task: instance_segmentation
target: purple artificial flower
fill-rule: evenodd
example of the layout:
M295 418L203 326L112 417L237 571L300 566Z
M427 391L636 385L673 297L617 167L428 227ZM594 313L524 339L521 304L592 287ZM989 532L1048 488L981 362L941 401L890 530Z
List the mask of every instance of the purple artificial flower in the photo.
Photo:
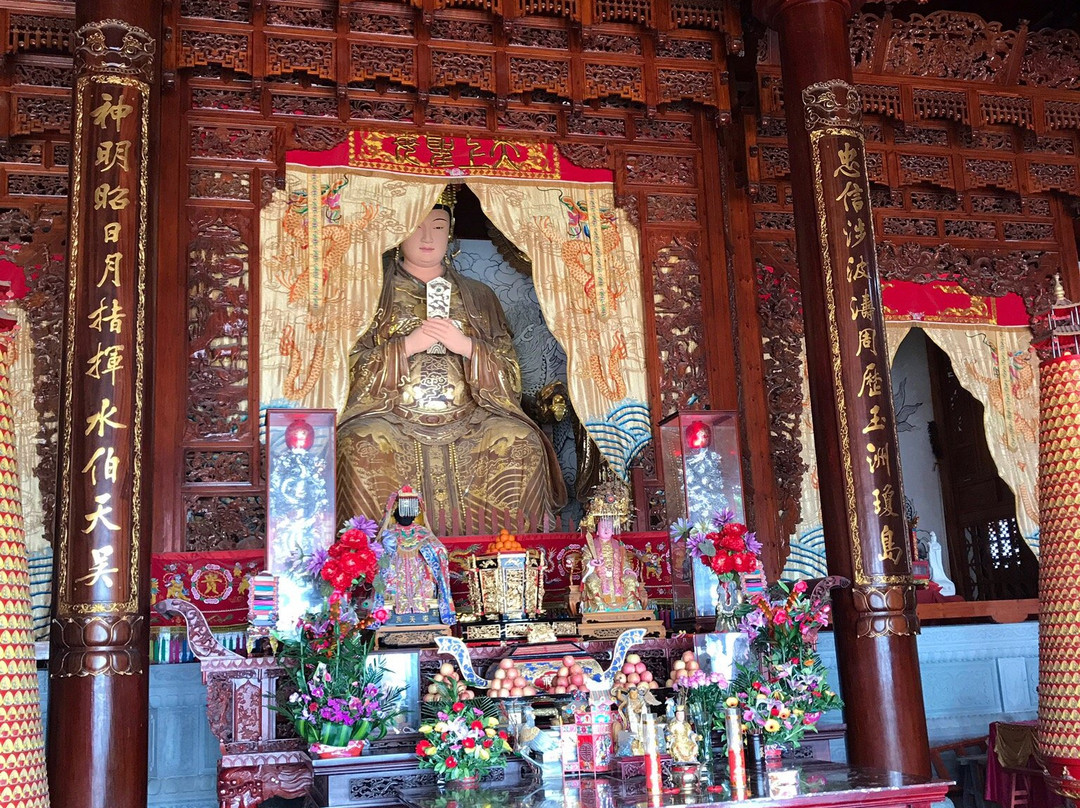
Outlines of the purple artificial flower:
M317 577L320 573L323 566L328 559L328 549L323 547L316 547L305 559L303 563L303 569L305 573L312 577Z
M673 523L669 529L669 536L672 542L676 542L686 537L691 533L692 525L690 521L684 518L679 518Z
M365 685L363 692L364 697L368 699L374 699L378 695L379 691L378 686L372 683L370 683Z
M744 539L747 550L756 556L760 555L762 548L762 544L756 538L756 533L749 532L744 535Z
M706 534L696 531L688 535L687 540L687 553L692 557L696 559L702 559L702 554L700 548L701 543L706 540Z
M370 541L374 539L379 526L376 522L362 515L356 516L349 519L346 524L346 529L355 529L364 533Z
M729 508L725 508L721 510L714 512L713 519L714 526L718 529L723 527L726 525L735 521L735 513Z

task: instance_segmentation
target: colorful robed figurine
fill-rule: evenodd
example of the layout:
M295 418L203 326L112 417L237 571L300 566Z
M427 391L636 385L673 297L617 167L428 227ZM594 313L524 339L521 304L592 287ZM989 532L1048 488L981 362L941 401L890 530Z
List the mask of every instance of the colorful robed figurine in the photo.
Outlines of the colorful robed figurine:
M424 496L430 516L450 524L455 512L465 533L480 533L493 512L521 515L531 529L566 501L565 487L556 455L547 438L520 408L521 373L510 330L499 300L490 288L455 271L449 245L454 225L450 200L445 198L403 242L387 269L377 311L369 328L359 337L353 352L349 396L338 426L338 503L341 516L374 512L404 481L410 481Z
M580 609L582 613L641 611L647 607L647 596L633 557L617 535L629 522L631 508L628 488L622 481L612 478L603 481L597 486L582 524L586 532L582 556L582 568Z
M379 535L383 551L379 562L385 588L374 596L374 609L385 608L389 615L387 627L402 626L453 625L456 621L455 607L451 598L447 551L437 537L420 521L422 501L417 492L407 485L391 496L387 504Z

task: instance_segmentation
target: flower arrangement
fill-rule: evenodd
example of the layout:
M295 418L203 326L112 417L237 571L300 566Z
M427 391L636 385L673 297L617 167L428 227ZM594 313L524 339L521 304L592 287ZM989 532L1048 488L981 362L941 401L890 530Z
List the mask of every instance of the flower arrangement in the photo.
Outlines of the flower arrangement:
M388 725L403 711L399 704L403 688L384 689L382 682L385 670L370 659L371 642L358 624L334 619L324 613L315 617L300 619L296 639L283 638L276 655L291 676L295 689L284 703L274 706L277 711L291 719L301 737L309 744L341 747L384 736Z
M716 513L709 522L693 525L683 518L675 522L669 532L673 542L685 541L688 556L699 560L718 576L719 583L717 604L718 630L735 631L734 614L742 598L743 575L755 572L762 546L746 525L736 521L734 513L728 508Z
M699 559L721 579L735 580L739 573L749 573L755 570L761 547L754 533L750 532L745 524L736 521L734 513L729 508L716 513L709 524L690 525L686 520L680 520L672 527L672 538L686 540L689 554L693 557Z
M384 587L379 564L384 549L376 539L378 524L365 516L354 516L345 522L335 542L328 547L316 547L308 554L293 561L292 568L308 577L328 601L331 615L359 623L362 628L377 626L387 620L388 614L384 608L361 617L367 593L380 591Z
M816 725L823 713L842 707L842 701L828 686L826 669L816 651L817 632L829 623L830 605L822 600L806 596L806 582L800 581L792 585L778 583L768 593L756 595L742 610L740 629L748 635L757 658L757 665L740 665L724 705L741 707L743 720L752 730L764 733L766 743L798 744L807 731L816 731Z
M434 770L438 776L447 782L482 776L492 769L502 768L511 749L506 731L498 728L499 721L489 703L481 707L482 700L443 702L427 712L431 721L418 728L424 738L417 743L416 750L420 767Z
M373 587L378 579L379 560L382 550L380 545L372 544L379 526L373 521L361 515L348 520L340 532L338 540L328 549L318 575L333 588L330 597L332 603L356 594L358 589Z

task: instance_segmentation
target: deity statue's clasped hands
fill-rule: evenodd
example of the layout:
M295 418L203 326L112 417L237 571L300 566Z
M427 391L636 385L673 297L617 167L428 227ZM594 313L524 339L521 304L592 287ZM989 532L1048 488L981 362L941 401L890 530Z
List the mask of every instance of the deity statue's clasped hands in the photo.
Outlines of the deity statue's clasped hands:
M405 350L408 357L427 351L434 344L441 343L452 353L468 358L472 358L473 348L473 340L464 334L452 320L444 318L429 318L405 338Z

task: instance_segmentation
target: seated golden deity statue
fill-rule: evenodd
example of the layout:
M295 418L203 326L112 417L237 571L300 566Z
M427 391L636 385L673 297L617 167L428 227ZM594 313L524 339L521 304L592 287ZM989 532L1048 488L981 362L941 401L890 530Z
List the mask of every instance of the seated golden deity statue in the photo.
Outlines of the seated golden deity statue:
M359 339L353 351L349 397L338 430L338 504L341 517L375 512L406 479L413 482L425 499L429 519L444 513L446 529L450 530L452 512L459 512L464 533L479 533L494 511L523 516L528 529L536 529L545 516L565 503L565 489L555 452L541 431L520 408L521 374L509 327L496 294L485 284L462 276L454 269L449 249L453 224L450 206L440 202L399 248L398 257L388 266L377 312L369 329Z
M379 567L383 586L376 589L373 601L373 613L384 608L388 614L385 621L388 626L419 626L435 624L451 625L456 622L456 611L451 597L447 550L435 535L420 520L422 503L420 497L407 485L389 499L377 538L382 550Z
M678 704L675 709L675 718L667 723L666 733L668 753L673 763L679 764L696 763L698 760L699 744L701 737L694 729L686 719L685 708L682 704Z
M647 609L647 596L640 575L624 543L615 535L630 522L630 498L627 486L619 479L611 478L601 482L595 490L582 525L586 532L582 556L582 569L580 607L582 614L609 612L637 612Z

